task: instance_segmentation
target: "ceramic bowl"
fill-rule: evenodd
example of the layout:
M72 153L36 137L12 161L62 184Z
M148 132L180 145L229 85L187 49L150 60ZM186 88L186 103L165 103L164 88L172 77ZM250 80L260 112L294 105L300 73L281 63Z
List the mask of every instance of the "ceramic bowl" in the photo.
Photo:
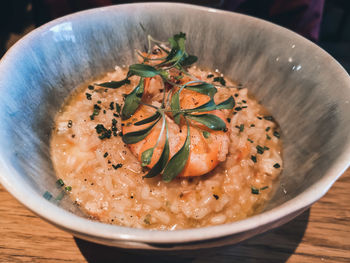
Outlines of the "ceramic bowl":
M14 197L29 209L50 223L83 239L119 247L153 249L187 249L216 246L235 243L278 226L294 218L324 195L334 182L348 168L350 157L350 78L341 66L329 55L315 44L286 29L264 21L244 15L184 4L160 3L144 3L108 7L90 10L70 15L51 22L33 31L13 46L3 58L0 63L0 182ZM96 78L105 72L112 71L115 65L130 64L135 61L134 49L145 46L146 39L139 23L155 38L163 40L181 31L187 33L188 52L199 55L198 65L213 69L219 68L227 77L245 84L268 109L280 124L283 137L284 153L284 169L278 190L263 212L241 221L212 227L173 231L152 231L105 224L89 220L73 205L68 197L59 202L45 199L42 195L47 191L57 196L56 179L49 153L49 141L54 117L69 94L76 86L87 80Z

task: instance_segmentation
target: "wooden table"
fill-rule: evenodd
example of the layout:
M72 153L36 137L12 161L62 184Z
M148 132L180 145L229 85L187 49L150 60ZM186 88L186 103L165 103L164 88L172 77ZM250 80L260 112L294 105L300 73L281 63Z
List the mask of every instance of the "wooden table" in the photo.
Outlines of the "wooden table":
M34 215L20 204L0 186L0 262L138 262L211 262L298 262L350 262L350 168L346 173L337 181L327 195L305 212L294 220L279 228L256 237L237 245L220 248L192 251L166 252L132 251L98 245L75 238L69 234L57 229Z

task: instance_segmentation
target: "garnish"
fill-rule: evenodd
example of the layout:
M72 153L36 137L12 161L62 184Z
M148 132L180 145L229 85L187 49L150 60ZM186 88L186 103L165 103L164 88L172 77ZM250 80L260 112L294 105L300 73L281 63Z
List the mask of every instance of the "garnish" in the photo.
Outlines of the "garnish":
M141 155L141 165L144 167L150 165L156 148L157 148L162 141L162 153L157 161L143 178L150 178L155 176L161 174L163 181L167 182L171 181L182 172L189 158L191 140L190 133L190 126L196 126L205 125L205 129L201 128L203 133L204 138L208 139L211 133L207 129L214 131L227 131L226 122L213 113L214 110L222 110L226 109L231 110L235 107L235 99L231 96L217 105L213 99L218 89L227 84L223 77L216 77L212 74L208 74L207 78L213 78L212 82L217 82L221 85L217 85L200 80L190 75L186 68L197 61L197 57L187 53L185 47L186 35L181 32L168 39L170 50L162 46L163 42L155 40L150 36L148 36L149 48L147 55L138 51L139 57L143 59L142 63L130 65L126 76L124 80L106 82L94 85L115 89L131 83L129 78L133 76L139 77L139 83L130 93L125 95L125 102L122 108L118 103L115 103L115 109L120 114L123 121L122 126L128 127L132 125L137 126L146 125L142 129L126 133L122 135L123 142L127 144L134 144L146 138L157 124L162 122L162 127L155 145L150 148L143 151ZM180 150L173 155L169 160L170 155L167 119L170 115L179 126L182 122L187 124L187 136ZM170 90L166 97L167 88L160 90L163 94L163 98L161 106L156 106L145 103L143 96L145 88L149 85L150 78L160 76L163 81ZM182 108L180 103L181 93L184 89L206 95L210 98L207 102L194 108ZM99 135L100 139L110 138L112 131L114 136L117 134L116 123L112 124L111 131L100 124L96 126L96 131ZM149 106L155 110L153 114L137 120L132 117L141 105ZM156 54L162 52L167 53L163 58L148 58L151 53L151 42L155 42L157 46ZM183 84L184 76L188 76L194 79ZM110 110L114 110L114 105L112 101L109 106ZM99 113L92 115L92 119ZM152 65L147 64L152 60ZM178 72L177 76L174 72Z
M280 164L278 163L276 163L272 166L277 169L280 168Z

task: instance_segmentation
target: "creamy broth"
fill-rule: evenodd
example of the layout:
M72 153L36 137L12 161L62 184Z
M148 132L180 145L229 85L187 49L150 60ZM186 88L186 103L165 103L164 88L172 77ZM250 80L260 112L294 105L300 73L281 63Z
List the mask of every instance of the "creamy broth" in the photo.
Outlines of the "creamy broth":
M93 219L107 223L139 228L170 230L201 227L227 223L242 219L259 212L270 198L275 188L275 184L282 169L281 143L278 126L263 107L255 99L250 96L246 88L236 87L234 83L225 78L227 87L219 88L214 98L216 103L232 95L236 103L235 108L227 121L227 132L229 140L227 147L228 153L215 169L204 175L193 177L177 177L170 182L164 182L159 175L152 178L143 178L149 169L141 166L140 161L122 140L122 123L119 108L123 106L125 94L129 94L138 83L139 78L135 76L130 78L130 83L117 89L110 89L84 84L71 96L57 116L51 142L51 153L57 177L63 180L66 185L71 186L70 197ZM219 73L206 71L192 66L188 71L193 75L205 81L211 82L213 78L221 76ZM91 83L98 83L124 79L127 69L116 67L115 71ZM101 133L97 133L97 125L102 125L105 129L110 130L110 138L100 139Z

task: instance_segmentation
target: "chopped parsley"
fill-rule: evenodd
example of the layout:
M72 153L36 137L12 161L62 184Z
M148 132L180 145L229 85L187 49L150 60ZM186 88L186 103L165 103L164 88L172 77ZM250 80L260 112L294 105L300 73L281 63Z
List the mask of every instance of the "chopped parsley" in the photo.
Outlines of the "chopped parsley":
M94 86L90 85L88 87L89 90L94 90Z
M279 132L275 131L274 130L273 134L275 137L279 139L280 137L280 136Z
M92 95L89 93L84 94L86 95L87 100L91 100L92 99Z
M254 143L254 141L248 138L247 140L251 143Z
M267 127L265 130L267 133L270 129L270 127Z
M63 187L65 185L62 179L58 179L56 182L56 185L59 187Z
M120 163L119 163L116 165L112 164L112 166L116 171L119 167L120 169L123 165Z
M70 186L66 186L65 189L67 191L71 191L72 189L72 187Z
M210 136L210 132L207 131L203 131L203 135L207 140Z
M264 152L264 148L259 145L256 146L257 152L259 154L263 154Z
M52 194L47 191L46 191L43 195L44 198L48 200L50 200L52 198Z
M112 101L109 106L110 111L111 110L114 110L114 102Z
M208 76L207 74L207 78L211 78L215 76L213 74L209 74Z
M237 107L236 106L235 111L241 111L242 109L242 107Z
M276 163L272 166L277 169L280 168L280 164L278 163Z
M251 188L251 193L257 195L259 194L259 189L252 187Z
M108 129L105 128L102 124L98 124L95 128L97 133L99 134L98 138L102 140L107 138L109 139L111 137L112 131Z
M212 80L215 82L218 82L223 86L227 85L226 84L226 82L224 78L222 77L216 77Z
M256 156L253 155L252 154L251 159L255 164L257 161L257 160Z
M219 196L215 194L213 194L213 196L217 201L219 198Z
M108 155L108 152L105 152L103 156L105 159Z

